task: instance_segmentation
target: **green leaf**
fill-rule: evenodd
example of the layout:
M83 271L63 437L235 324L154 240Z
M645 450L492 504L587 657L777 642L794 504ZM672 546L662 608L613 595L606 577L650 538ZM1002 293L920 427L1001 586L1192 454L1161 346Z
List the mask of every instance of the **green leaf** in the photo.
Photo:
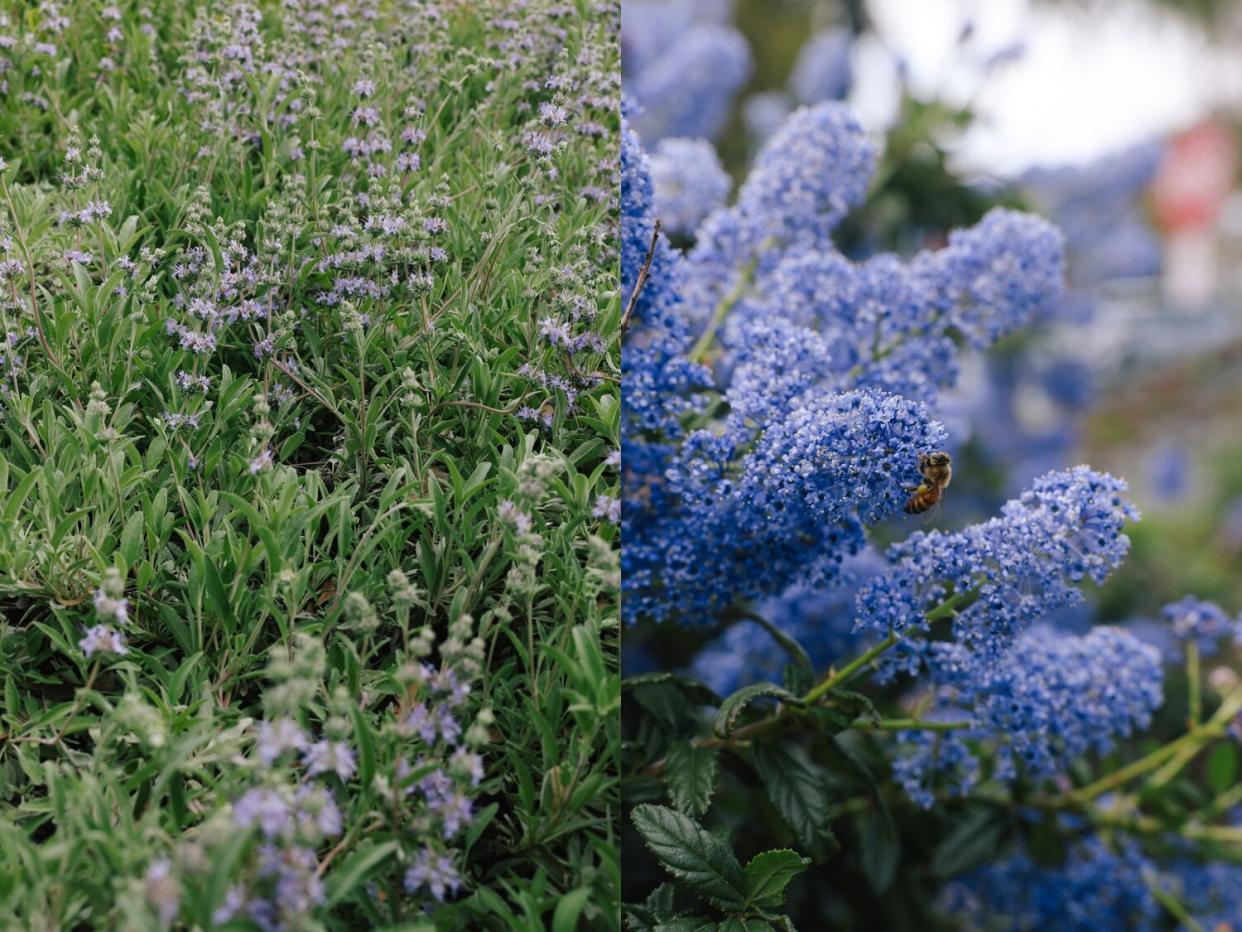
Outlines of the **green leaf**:
M765 788L766 794L803 847L809 849L814 847L823 835L828 833L829 803L824 776L820 770L807 759L799 747L773 742L754 744L752 751L752 760Z
M388 841L380 844L357 850L336 869L329 874L325 886L325 906L329 908L342 900L364 881L379 865L394 854L399 848L399 843L395 841Z
M579 887L561 896L553 913L552 922L552 932L574 932L578 927L579 920L583 910L590 898L592 891L590 887Z
M715 733L721 737L729 737L737 726L737 721L742 712L754 701L761 698L775 698L784 703L797 706L805 705L800 698L774 683L764 682L746 686L727 697L721 704L716 717L714 727Z
M222 903L227 889L233 879L237 874L237 866L253 834L253 830L243 829L229 834L222 848L214 852L211 861L211 870L206 887L206 900L203 919L209 917Z
M746 908L779 908L784 902L786 888L791 881L811 864L811 860L790 849L774 849L759 853L747 864L744 873L746 888Z
M719 932L774 932L774 928L768 921L760 919L744 919L737 917L730 917L716 927Z
M955 823L955 827L940 843L932 855L931 868L934 874L943 879L964 873L988 861L995 853L1003 836L1004 828L1001 814L990 808L976 808Z
M350 709L355 728L359 750L358 771L359 780L364 788L370 787L375 771L375 764L376 760L374 735L371 725L360 706L352 702Z
M655 925L654 932L716 932L720 928L714 920L704 917L681 917Z
M213 561L207 557L204 561L204 577L206 584L206 593L214 611L224 624L227 631L231 633L235 629L235 625L228 595L218 570Z
M127 570L134 565L141 553L145 520L144 514L139 510L133 513L126 522L121 535L120 546L120 552Z
M718 749L696 746L689 742L678 742L670 747L667 754L666 780L668 784L670 796L676 808L692 816L701 815L708 807L713 794L718 773Z
M693 820L671 808L653 805L639 805L633 810L631 818L649 848L671 875L680 880L696 894L724 910L737 910L743 907L745 886L742 869L731 849Z
M622 689L637 690L647 686L670 685L678 689L684 696L697 704L718 706L722 700L716 692L702 682L680 674L669 672L655 672L622 679Z
M1219 794L1233 786L1237 779L1238 771L1238 752L1236 743L1230 739L1216 743L1209 755L1207 761L1207 772L1208 784L1214 793Z
M474 815L466 832L464 850L468 853L498 812L500 806L496 803L491 803Z
M877 808L869 808L857 814L855 819L859 843L859 862L864 875L875 893L883 893L890 887L894 879L900 858L900 841L888 811Z

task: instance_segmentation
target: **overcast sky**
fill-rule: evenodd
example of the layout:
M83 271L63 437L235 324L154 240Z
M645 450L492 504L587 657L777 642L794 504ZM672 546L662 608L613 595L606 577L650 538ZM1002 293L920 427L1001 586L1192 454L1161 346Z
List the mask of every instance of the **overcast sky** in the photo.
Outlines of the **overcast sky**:
M857 50L859 71L853 103L872 127L890 119L895 79L888 48L905 59L915 91L963 101L973 97L982 119L957 152L963 166L1006 175L1027 167L1085 160L1184 126L1222 104L1237 109L1242 105L1242 53L1211 47L1200 31L1171 14L1157 12L1141 2L1115 5L1109 13L1019 0L871 0L869 6L879 34ZM989 55L1018 41L1025 43L1025 56L982 79L979 63ZM967 19L976 25L965 55L956 40Z

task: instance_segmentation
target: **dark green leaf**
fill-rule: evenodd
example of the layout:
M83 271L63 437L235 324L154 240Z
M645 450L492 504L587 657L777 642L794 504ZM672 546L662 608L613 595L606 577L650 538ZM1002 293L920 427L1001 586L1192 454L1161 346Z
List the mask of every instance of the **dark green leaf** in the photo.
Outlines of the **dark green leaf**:
M574 932L578 927L581 915L590 898L592 891L591 887L579 887L561 896L554 910L552 920L552 932Z
M810 657L802 646L786 632L758 614L748 614L744 618L761 626L790 656L793 673L787 678L799 684L793 688L800 694L810 688L815 678L815 669Z
M791 849L773 849L758 854L747 864L744 872L747 908L777 908L783 904L787 885L812 862Z
M330 907L342 900L367 879L366 878L386 860L394 855L399 849L400 845L395 841L388 841L379 844L358 849L336 869L329 873L325 886L325 905Z
M640 805L634 809L631 818L649 848L669 873L684 883L697 895L725 910L739 910L744 902L745 885L742 869L731 849L690 818L670 808L652 805Z
M673 672L655 672L622 679L622 689L638 690L648 686L665 685L674 686L693 702L704 705L719 705L722 699L714 690L697 680Z
M718 749L698 746L682 740L668 749L666 777L672 801L679 810L693 816L701 815L708 807L713 793L718 772Z
M797 746L770 741L756 744L752 749L752 760L764 786L767 795L804 848L811 849L828 829L829 803L823 773L811 763Z
M736 727L738 718L747 707L756 700L762 698L774 698L784 703L797 706L804 705L800 699L782 687L770 682L765 682L746 686L727 697L721 704L714 723L715 733L721 737L727 737L732 734Z
M948 835L939 843L932 856L931 869L940 878L949 878L966 872L986 862L994 856L1003 837L1004 827L1002 814L989 807L972 809L964 818L959 819Z
M884 893L892 884L900 858L900 841L888 811L871 807L858 813L855 819L859 842L859 862L863 873L876 893Z

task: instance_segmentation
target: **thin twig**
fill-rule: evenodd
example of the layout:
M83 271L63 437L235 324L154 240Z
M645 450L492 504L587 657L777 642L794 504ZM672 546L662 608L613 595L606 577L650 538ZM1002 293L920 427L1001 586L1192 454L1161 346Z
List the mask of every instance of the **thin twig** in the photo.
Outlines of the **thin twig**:
M657 245L661 227L661 222L657 217L655 221L648 250L638 274L635 284L620 322L620 331L623 336L628 330L638 297L648 278Z

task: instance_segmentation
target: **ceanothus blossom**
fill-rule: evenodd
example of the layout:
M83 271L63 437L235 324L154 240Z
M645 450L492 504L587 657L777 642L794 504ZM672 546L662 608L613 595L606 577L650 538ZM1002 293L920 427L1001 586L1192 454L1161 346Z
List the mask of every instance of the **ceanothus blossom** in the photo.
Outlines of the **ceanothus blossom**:
M650 143L672 136L715 138L724 128L734 96L751 75L751 56L746 40L732 26L708 23L695 26L678 38L653 60L627 80L627 89L636 99L643 111L635 120L637 131Z
M790 75L789 87L798 104L813 104L828 100L842 100L849 93L853 78L850 56L853 43L852 34L845 28L833 28L816 33L801 48Z
M912 799L926 808L933 803L933 785L959 795L969 790L977 778L978 768L963 756L966 740L988 743L994 750L992 779L1011 780L1020 775L1039 778L1063 772L1074 758L1091 751L1106 753L1121 739L1149 725L1163 699L1161 653L1124 630L1103 626L1077 637L1042 625L1020 636L1003 659L993 662L985 656L973 656L956 644L938 644L943 654L932 669L939 689L929 718L966 723L970 727L941 736L924 731L907 731L900 734L901 751L893 772Z
M1162 910L1147 883L1154 866L1133 842L1124 839L1108 844L1099 835L1091 835L1072 845L1063 863L1057 867L1039 863L1023 851L987 865L947 886L941 899L941 911L980 929L1001 920L1006 928L1024 932L1053 929L1069 932L1152 932L1161 926Z
M1216 604L1188 596L1163 608L1163 617L1170 625L1174 636L1181 642L1194 642L1198 647L1200 654L1205 657L1213 656L1219 652L1222 640L1226 639L1235 640L1242 636L1242 619L1231 618Z
M723 205L731 187L731 182L721 163L713 145L705 139L697 138L672 137L661 140L649 155L651 175L655 191L655 213L661 221L663 228L670 233L690 237L706 216Z
M996 517L956 532L918 531L888 549L891 571L868 582L857 595L857 625L885 635L929 629L926 612L952 595L962 600L952 620L953 640L964 648L996 659L1006 652L1015 636L1048 611L1082 601L1078 586L1087 579L1099 583L1126 557L1130 539L1121 531L1126 521L1137 520L1138 512L1122 495L1127 486L1120 479L1080 466L1044 475L1019 497L1006 503ZM918 645L908 644L911 658L917 655ZM908 668L917 669L917 659Z

